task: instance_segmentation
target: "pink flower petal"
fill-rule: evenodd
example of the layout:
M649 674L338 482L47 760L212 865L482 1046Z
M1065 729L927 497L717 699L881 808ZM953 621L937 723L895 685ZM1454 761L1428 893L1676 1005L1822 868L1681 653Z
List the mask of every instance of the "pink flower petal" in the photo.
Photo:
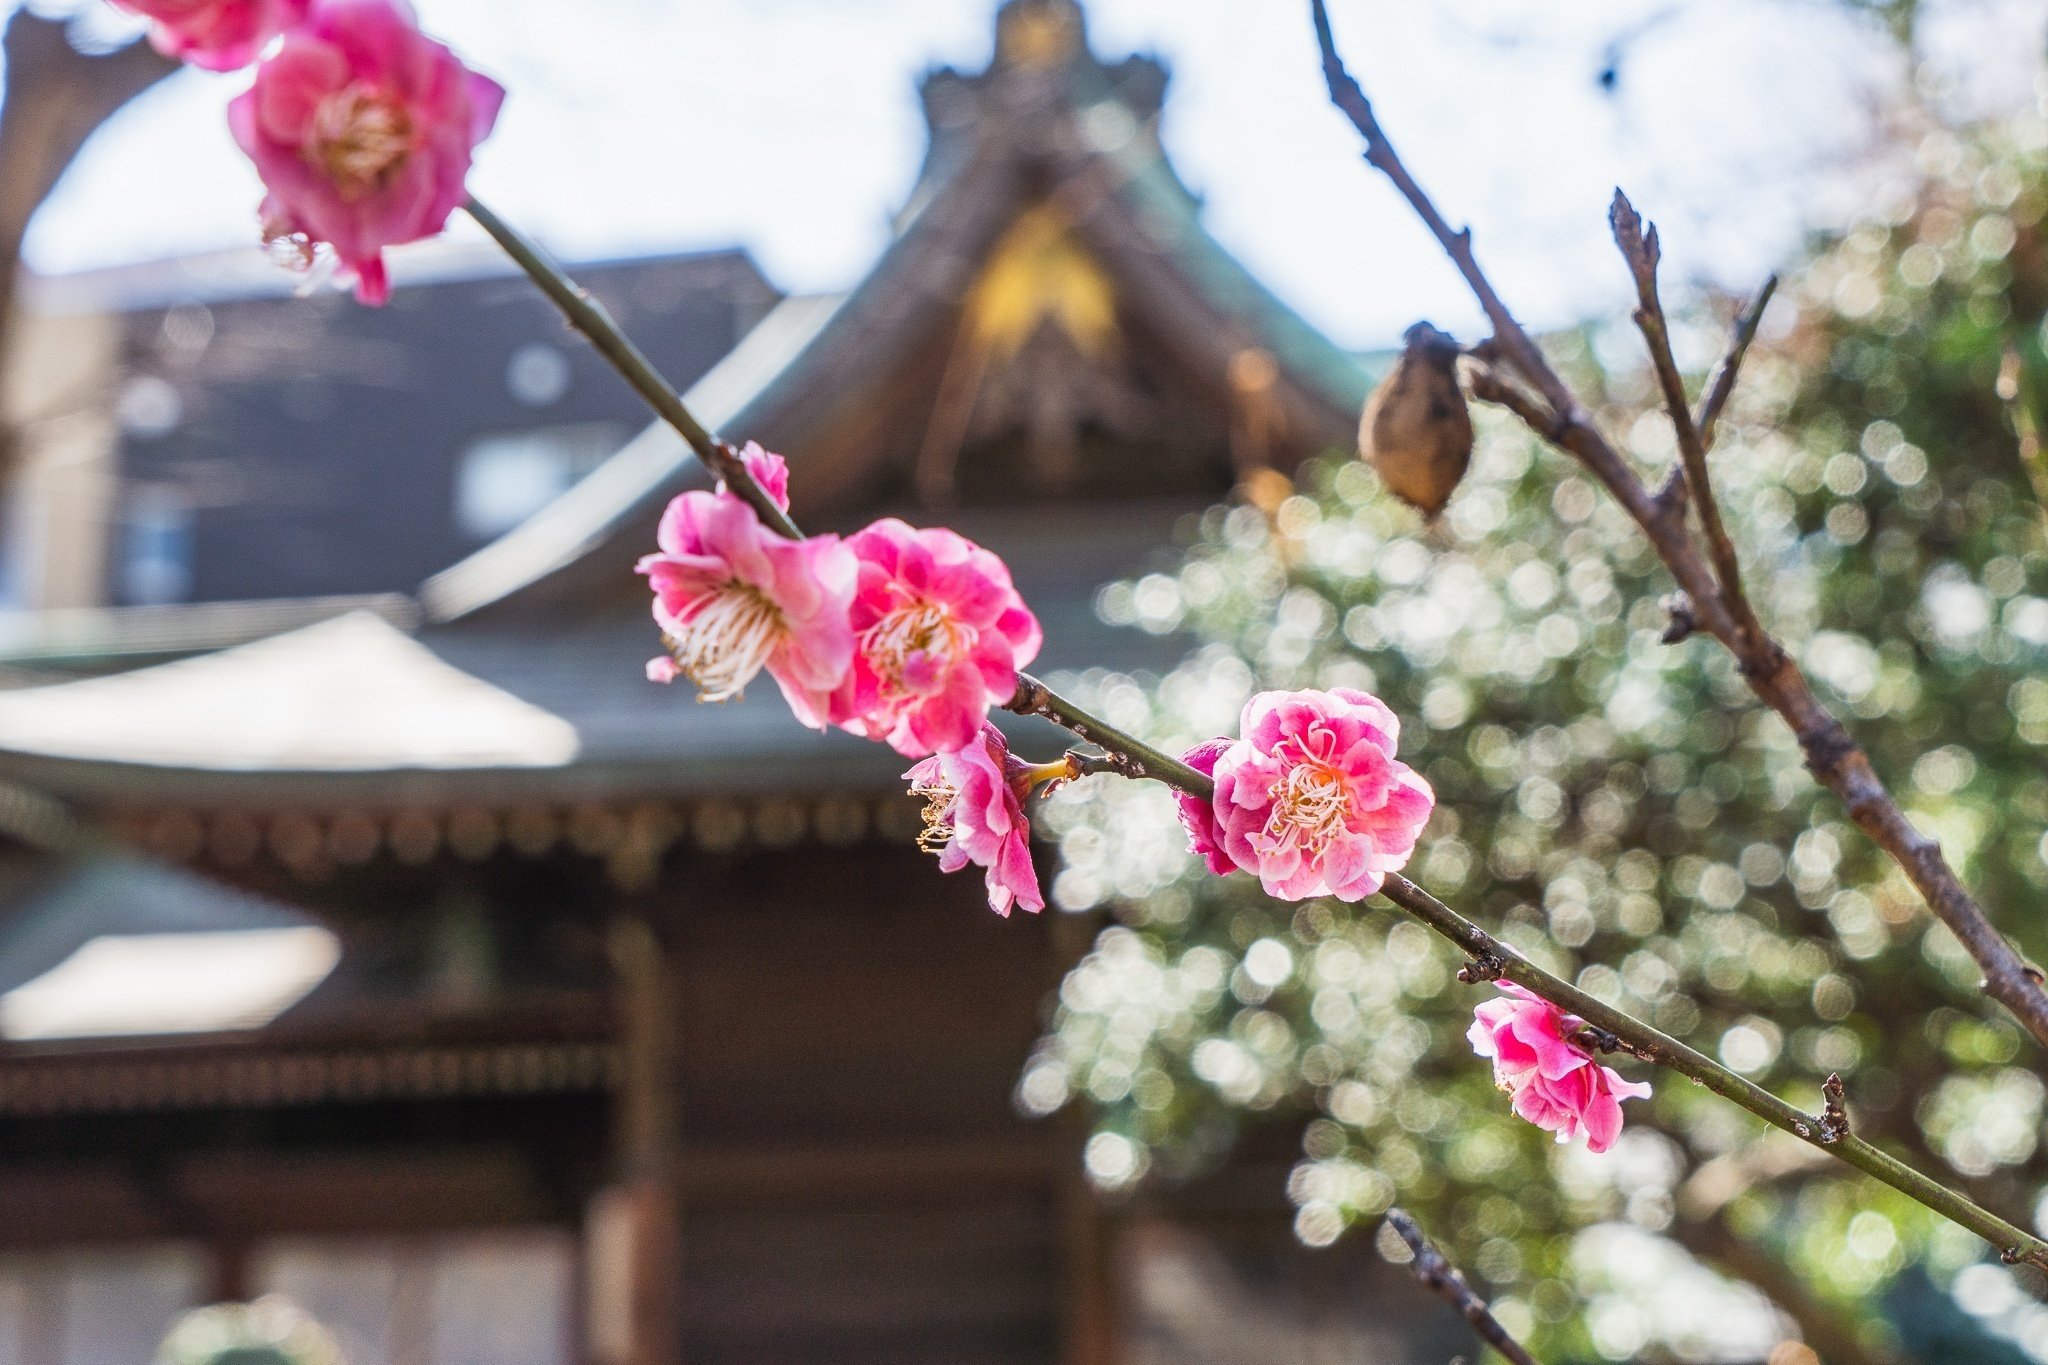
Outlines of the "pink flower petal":
M842 540L830 535L791 541L763 525L755 509L732 493L691 490L677 496L663 513L656 538L661 550L642 558L638 567L654 591L653 616L674 641L681 671L692 674L708 696L731 696L748 682L756 665L768 671L800 723L824 730L834 699L852 668L855 643L849 616L861 568Z
M372 305L388 299L390 284L382 253L390 247L436 235L467 195L465 184L475 147L493 128L505 94L501 86L465 68L449 49L421 34L404 0L326 0L310 9L298 0L230 5L227 0L176 5L181 12L240 10L305 18L273 56L258 67L253 87L230 106L230 128L265 182L272 218L333 247L342 264L356 276L358 297ZM167 0L131 0L134 8L168 10Z
M860 565L851 618L857 646L855 659L831 704L832 721L852 733L883 740L910 758L966 746L985 723L990 710L1011 700L1018 671L1035 657L1042 637L1038 624L1016 592L1007 569L997 557L946 529L917 530L896 519L883 519L846 540Z
M946 842L939 851L941 871L954 872L972 863L986 868L986 885L992 910L1006 918L1015 904L1037 913L1045 903L1030 854L1030 824L1023 807L1022 780L1012 781L1012 770L1023 768L1010 755L1005 737L992 726L986 724L968 744L921 761L905 773L914 793L927 796L928 842L943 834Z
M1240 718L1240 739L1213 752L1214 799L1205 818L1182 800L1182 821L1197 838L1193 848L1221 872L1219 853L1235 867L1257 875L1269 894L1292 901L1324 895L1355 902L1378 892L1388 874L1405 865L1435 804L1430 785L1393 757L1391 738L1399 729L1386 705L1360 691L1261 692L1247 703Z
M303 20L313 0L113 0L117 7L153 20L149 38L159 51L207 70L226 71L249 65L272 39Z
M1573 1039L1584 1023L1522 987L1504 982L1499 984L1504 997L1480 1003L1467 1037L1478 1057L1493 1059L1496 1082L1512 1094L1512 1110L1526 1121L1566 1138L1584 1134L1590 1152L1604 1152L1612 1146L1623 1126L1619 1100L1650 1096L1649 1084L1624 1080L1614 1069L1598 1064L1591 1053Z

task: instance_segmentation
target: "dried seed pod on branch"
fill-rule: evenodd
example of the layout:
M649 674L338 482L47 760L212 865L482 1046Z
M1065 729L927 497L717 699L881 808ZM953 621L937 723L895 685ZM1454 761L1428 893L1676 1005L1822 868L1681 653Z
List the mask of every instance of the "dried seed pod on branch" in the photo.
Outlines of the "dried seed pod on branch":
M1425 321L1412 325L1404 335L1404 350L1387 376L1373 391L1364 409L1359 436L1360 456L1374 467L1391 492L1432 519L1440 514L1468 470L1474 443L1474 430L1456 369L1461 349L1454 339Z

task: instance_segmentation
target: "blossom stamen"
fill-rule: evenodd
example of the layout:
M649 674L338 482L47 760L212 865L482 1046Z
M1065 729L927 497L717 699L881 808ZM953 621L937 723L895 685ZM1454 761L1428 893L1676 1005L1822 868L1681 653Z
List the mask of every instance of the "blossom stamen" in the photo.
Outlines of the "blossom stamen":
M1400 728L1391 710L1368 693L1342 689L1261 693L1246 704L1237 740L1216 739L1188 751L1186 762L1213 777L1215 790L1209 801L1186 796L1177 806L1192 847L1219 874L1238 868L1256 874L1269 895L1292 902L1323 895L1353 903L1378 891L1387 875L1406 864L1435 803L1430 785L1394 755Z
M1006 917L1016 904L1036 912L1045 904L1030 853L1030 825L1024 804L1038 782L1068 775L1066 762L1032 766L1012 756L1002 733L985 723L979 736L961 749L941 752L916 764L905 775L912 795L924 798L923 829L917 840L920 848L939 857L941 872L957 872L972 863L985 869L991 909Z
M911 795L926 799L926 805L922 813L923 827L916 840L921 851L941 857L955 836L953 812L958 800L958 791L941 777L933 774L922 780L914 780L910 790Z
M886 615L861 634L859 644L886 690L897 693L913 690L907 682L913 660L922 656L942 663L957 658L973 648L976 632L958 622L944 605L925 599L914 599Z
M1348 833L1352 801L1349 786L1341 774L1321 763L1309 759L1290 768L1275 789L1273 809L1264 833L1279 846L1292 841L1320 849Z
M410 0L210 0L204 11L224 18L231 10L244 16L232 55L254 58L276 33L283 39L259 65L252 86L228 105L228 123L237 143L252 159L266 187L266 240L285 239L289 254L304 257L290 238L331 248L342 270L353 278L358 299L372 306L388 301L391 286L386 249L438 235L468 198L466 182L476 148L494 126L506 92L497 83L465 67L453 52L419 31ZM170 0L128 0L145 9Z
M326 96L314 109L304 149L305 158L332 183L343 201L354 202L383 187L411 155L416 140L414 119L404 102L366 82L356 82Z
M937 528L920 530L886 517L850 537L846 543L859 562L859 578L850 617L854 640L854 665L832 696L830 720L852 733L886 742L909 758L919 758L969 747L993 707L1007 702L1016 690L1016 670L1031 661L1041 644L1041 632L999 558L953 532Z
M674 638L674 655L681 672L700 688L700 700L718 702L740 696L746 684L763 668L788 630L781 609L750 584L734 581L703 598L682 613L684 619Z

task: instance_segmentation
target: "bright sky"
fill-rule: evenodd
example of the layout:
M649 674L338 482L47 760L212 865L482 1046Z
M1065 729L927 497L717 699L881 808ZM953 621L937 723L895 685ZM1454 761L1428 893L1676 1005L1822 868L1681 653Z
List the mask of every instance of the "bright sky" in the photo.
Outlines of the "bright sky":
M1663 226L1672 270L1746 288L1789 255L1820 200L1814 186L1866 146L1871 114L1899 74L1885 46L1824 0L1331 0L1341 43L1411 165L1453 216L1472 220L1482 256L1528 320L1555 324L1613 305L1623 282L1605 233L1604 204L1618 182ZM477 193L569 257L744 244L785 290L833 290L854 283L881 248L915 175L925 135L913 83L931 65L981 66L990 52L994 0L416 0L425 25L512 89L510 103L472 181ZM1158 52L1175 73L1163 134L1182 176L1206 199L1209 228L1311 321L1350 346L1383 345L1420 315L1457 328L1473 316L1447 267L1383 184L1358 165L1356 138L1324 102L1304 0L1088 0L1093 39L1101 53ZM143 97L97 138L32 229L34 267L61 272L231 246L252 240L258 185L226 134L220 110L247 78L186 72ZM2031 80L2048 13L2037 0L1947 0L1936 42L1982 88L1996 56ZM1610 40L1636 31L1618 92L1604 95L1595 80Z

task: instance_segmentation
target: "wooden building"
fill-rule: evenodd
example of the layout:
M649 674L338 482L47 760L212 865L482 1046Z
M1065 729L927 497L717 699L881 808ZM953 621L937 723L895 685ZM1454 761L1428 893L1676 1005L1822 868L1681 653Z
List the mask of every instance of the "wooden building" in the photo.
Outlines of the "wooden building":
M405 591L365 598L156 608L69 619L14 639L0 709L0 894L0 1361L31 1365L139 1365L171 1309L283 1291L337 1330L354 1365L654 1365L658 1362L1018 1362L1198 1359L1162 1308L1140 1321L1114 1270L1139 1245L1155 1268L1192 1256L1165 1227L1125 1227L1083 1188L1071 1127L1020 1118L1011 1092L1059 975L1094 930L1075 916L991 916L974 877L942 878L911 842L917 812L884 748L796 727L770 687L718 708L642 680L656 641L634 565L666 500L704 477L670 432L649 428L521 526ZM689 392L707 423L788 453L800 521L848 530L883 512L945 521L1004 554L1048 630L1041 670L1164 665L1178 644L1097 622L1098 585L1142 566L1251 467L1281 467L1348 440L1365 386L1359 367L1271 297L1205 234L1155 135L1166 75L1151 59L1098 60L1073 0L1009 0L989 70L926 78L932 148L891 250L850 295L777 304ZM1362 1293L1345 1283L1347 1359L1399 1359L1355 1326ZM1186 1312L1231 1313L1224 1288L1177 1279ZM1050 730L1018 734L1056 753Z
M0 606L70 607L410 593L422 579L503 533L608 456L644 422L645 407L595 353L564 331L556 312L493 246L439 240L400 254L399 291L386 309L364 309L341 291L297 292L297 278L251 250L34 280L16 388L28 443L0 559ZM578 272L677 383L696 381L782 298L742 251L728 250L587 264Z

